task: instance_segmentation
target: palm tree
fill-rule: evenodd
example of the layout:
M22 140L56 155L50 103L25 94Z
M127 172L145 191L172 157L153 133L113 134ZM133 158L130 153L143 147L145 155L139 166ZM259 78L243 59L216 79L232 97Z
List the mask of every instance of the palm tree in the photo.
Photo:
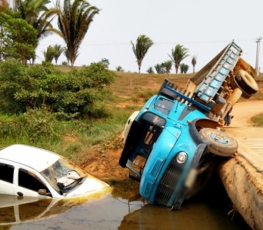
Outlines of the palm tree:
M172 54L171 56L169 55L171 59L175 66L175 71L177 75L178 71L181 61L185 59L185 58L189 56L188 53L188 49L184 47L182 47L184 46L179 44L175 46L175 49L172 49Z
M180 63L180 70L181 74L186 74L189 68L190 67L186 64L182 63L181 65Z
M172 62L173 61L170 60L166 61L161 64L163 67L164 69L165 67L165 72L169 74L171 70L172 66Z
M131 42L133 51L137 60L139 72L140 73L142 61L146 54L149 48L154 44L152 40L146 36L145 35L141 35L137 38L137 42L135 46L131 40Z
M47 8L47 6L46 5L50 3L50 0L15 0L14 3L14 10L20 12L21 16L21 18L27 21L37 32L37 36L38 40L49 35L50 34L54 32L60 35L60 32L54 28L53 27L51 23L54 18L54 16L60 11L56 8Z
M58 19L58 27L61 32L62 37L66 44L68 52L70 62L72 67L78 55L78 51L82 41L84 38L95 15L99 13L99 9L95 6L91 6L86 0L76 0L71 4L71 0L64 0L63 6L60 6L60 2L61 1L57 0L57 6L59 10Z
M64 52L65 48L65 47L60 46L62 45L55 44L53 47L54 53L54 57L56 65L57 65L57 63L58 59L63 52Z
M49 62L51 63L54 58L55 52L54 47L53 47L50 45L48 46L46 51L43 51L44 56L45 60L45 62Z
M194 55L192 58L191 62L193 66L193 73L195 73L195 66L197 62L197 55Z
M67 60L67 61L69 65L70 60L69 53L67 48L65 48L64 53L65 56Z
M156 64L154 67L157 73L160 74L167 72L166 71L165 67L161 64Z

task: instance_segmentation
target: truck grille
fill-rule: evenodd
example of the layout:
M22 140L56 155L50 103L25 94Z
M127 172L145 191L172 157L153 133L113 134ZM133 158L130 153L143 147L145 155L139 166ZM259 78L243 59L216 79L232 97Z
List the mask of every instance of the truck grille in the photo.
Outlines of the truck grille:
M155 203L156 203L167 206L170 199L176 187L178 181L182 173L184 166L184 164L178 164L176 160L176 157L174 157L174 158L168 166L166 171L163 176L160 182L155 195Z

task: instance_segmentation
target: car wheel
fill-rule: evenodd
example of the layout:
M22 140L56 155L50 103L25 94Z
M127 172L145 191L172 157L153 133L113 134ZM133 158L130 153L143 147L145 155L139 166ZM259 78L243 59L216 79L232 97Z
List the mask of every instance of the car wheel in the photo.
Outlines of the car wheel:
M259 89L257 84L253 77L245 71L243 70L239 70L235 77L236 82L239 87L242 91L243 92L249 95L251 94L255 94L258 90Z
M204 128L200 130L200 132L201 136L210 142L209 152L210 152L216 155L225 157L229 157L231 156L237 151L238 145L237 141L234 138L227 134L219 130L210 128Z

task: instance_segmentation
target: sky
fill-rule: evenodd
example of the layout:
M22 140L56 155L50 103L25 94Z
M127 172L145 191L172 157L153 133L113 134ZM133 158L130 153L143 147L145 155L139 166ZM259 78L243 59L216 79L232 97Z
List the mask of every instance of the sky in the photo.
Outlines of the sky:
M218 1L212 0L165 0L161 1L153 0L87 0L91 5L95 6L101 10L94 18L80 47L78 56L75 63L76 66L88 65L93 62L97 62L104 58L108 59L110 63L109 69L116 70L116 66L120 66L127 72L138 72L138 67L135 56L132 50L131 40L135 44L138 36L144 34L152 40L154 44L148 51L142 62L141 73L147 73L147 69L168 60L172 50L178 43L189 49L189 56L182 61L189 66L188 74L193 71L191 62L193 55L197 56L196 72L206 64L233 40L241 47L243 51L242 58L246 60L249 64L255 67L256 59L257 41L263 34L263 0L222 0ZM60 44L65 47L64 41L57 35L52 35L41 40L37 49L37 58L36 62L41 63L44 58L43 51L50 45ZM263 67L263 46L262 43L259 55L259 67ZM61 55L59 59L59 64L66 60L65 56ZM175 69L173 65L171 72L174 73ZM56 26L57 22L55 18L54 25Z

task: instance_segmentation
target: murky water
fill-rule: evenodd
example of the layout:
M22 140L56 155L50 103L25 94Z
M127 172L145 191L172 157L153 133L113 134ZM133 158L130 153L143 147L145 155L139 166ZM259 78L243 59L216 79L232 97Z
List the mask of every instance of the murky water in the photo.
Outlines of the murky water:
M94 198L90 200L60 201L56 202L51 200L45 201L34 201L20 200L20 205L15 205L0 209L0 229L25 230L67 230L101 229L138 230L160 230L164 229L169 230L171 229L182 230L188 229L193 230L208 229L219 230L248 230L250 229L242 218L237 214L226 215L231 209L231 204L226 196L222 196L222 191L210 184L210 189L206 190L202 195L191 201L184 203L180 211L172 211L164 207L154 205L150 205L145 202L138 196L133 199L124 199L116 193L105 195L99 198ZM219 198L217 192L221 193L220 200ZM28 203L23 204L23 202L32 202ZM7 198L3 199L7 202ZM12 199L8 202L12 203Z

